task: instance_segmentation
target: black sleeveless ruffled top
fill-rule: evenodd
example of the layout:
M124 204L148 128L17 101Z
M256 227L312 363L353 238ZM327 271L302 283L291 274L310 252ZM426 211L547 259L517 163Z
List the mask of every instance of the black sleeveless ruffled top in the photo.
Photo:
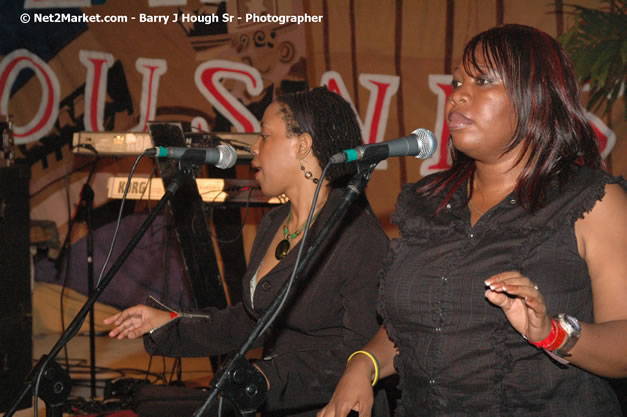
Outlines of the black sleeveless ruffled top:
M380 290L379 308L391 337L399 349L395 364L400 376L401 397L396 416L425 416L591 416L608 417L621 415L619 404L611 388L605 380L573 366L560 366L542 351L529 344L510 325L501 309L490 304L484 296L484 280L496 273L517 269L539 285L550 314L567 313L585 322L594 321L590 279L585 262L578 254L574 223L603 198L606 183L620 183L627 191L627 182L598 171L573 165L570 181L563 187L554 186L547 194L546 205L531 215L516 200L515 194L511 194L485 214L471 227L464 186L460 187L447 206L435 215L443 198L419 198L415 190L431 178L405 186L399 197L392 221L398 225L402 237L393 240L385 268Z

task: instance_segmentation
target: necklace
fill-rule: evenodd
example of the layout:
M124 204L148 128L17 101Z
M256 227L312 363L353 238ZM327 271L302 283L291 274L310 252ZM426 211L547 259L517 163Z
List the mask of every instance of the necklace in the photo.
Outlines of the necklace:
M481 216L485 215L484 214L484 212L483 212L476 207L472 202L472 200L468 200L469 207L479 214Z
M290 247L290 240L294 239L299 236L304 229L306 223L304 224L294 232L290 234L288 227L292 214L291 209L283 227L283 231L284 237L277 245L275 251L275 256L277 260L282 260L286 256L289 251ZM314 215L312 219L312 223L315 222L319 212Z

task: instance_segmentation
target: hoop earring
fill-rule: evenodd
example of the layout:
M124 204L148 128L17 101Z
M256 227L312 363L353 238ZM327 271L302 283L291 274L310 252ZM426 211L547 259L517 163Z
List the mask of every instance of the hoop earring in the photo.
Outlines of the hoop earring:
M312 180L314 184L318 184L319 180L318 178L314 178L312 172L307 170L306 169L302 162L302 160L299 160L300 166L300 168L304 173L305 178L309 180L310 179Z

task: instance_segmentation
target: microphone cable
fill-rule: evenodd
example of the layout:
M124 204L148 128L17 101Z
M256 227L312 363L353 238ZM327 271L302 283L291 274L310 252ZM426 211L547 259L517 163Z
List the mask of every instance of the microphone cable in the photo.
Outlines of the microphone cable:
M127 195L131 184L131 180L138 165L140 161L143 157L147 155L147 151L144 151L137 157L130 171L128 176L127 181L124 192L122 197L115 228L114 233L111 244L97 281L96 287L98 287L104 275L107 265L110 261L117 238L123 212L123 209L127 199Z
M275 320L279 313L282 311L283 307L287 300L296 277L301 261L304 247L305 248L309 230L313 219L317 201L321 187L326 176L327 171L331 164L329 161L325 166L322 172L315 190L311 206L305 226L303 230L303 235L292 272L292 273L287 283L286 289L279 304L266 323L260 330L259 335L263 335Z

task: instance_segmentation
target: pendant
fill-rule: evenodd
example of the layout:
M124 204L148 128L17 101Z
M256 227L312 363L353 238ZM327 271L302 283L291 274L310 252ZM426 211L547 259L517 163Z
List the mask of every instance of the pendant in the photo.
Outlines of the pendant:
M275 256L277 260L282 260L287 254L290 248L290 244L289 240L285 239L284 239L280 241L276 247L275 252Z

